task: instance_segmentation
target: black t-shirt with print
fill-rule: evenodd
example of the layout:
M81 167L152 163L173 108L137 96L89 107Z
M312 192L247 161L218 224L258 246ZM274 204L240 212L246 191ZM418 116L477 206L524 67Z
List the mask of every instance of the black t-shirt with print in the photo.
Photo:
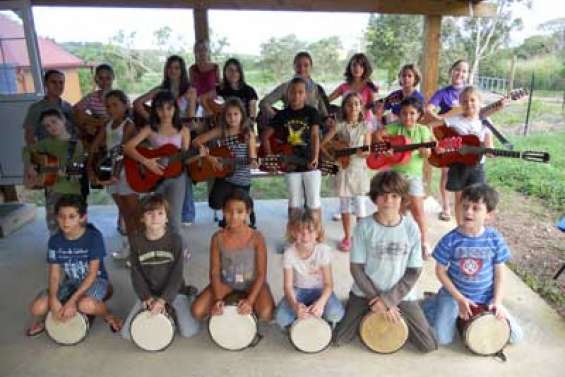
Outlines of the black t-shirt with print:
M318 112L315 108L306 105L302 108L298 110L292 110L289 106L278 112L275 117L271 120L270 125L274 130L276 139L283 143L293 146L294 155L307 161L311 159L310 155L311 149L311 127L315 125L321 126L321 118ZM306 166L299 166L295 171L300 172L307 171Z
M234 89L228 85L229 86L225 86L221 85L217 86L216 91L217 95L222 97L226 100L231 97L236 97L242 100L245 106L245 108L249 116L249 102L253 100L257 100L258 98L257 94L253 87L246 84L244 84L238 89Z

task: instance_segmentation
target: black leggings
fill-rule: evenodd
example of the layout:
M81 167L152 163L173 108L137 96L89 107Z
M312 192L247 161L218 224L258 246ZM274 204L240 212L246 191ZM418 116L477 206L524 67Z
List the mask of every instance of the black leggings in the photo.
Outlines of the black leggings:
M230 196L233 191L237 189L244 190L249 194L250 190L250 185L246 186L241 186L231 183L227 181L223 178L218 178L214 180L214 183L209 195L209 205L212 209L217 210L221 210L227 197ZM254 210L255 209L251 208L250 217L250 225L254 228L256 222Z

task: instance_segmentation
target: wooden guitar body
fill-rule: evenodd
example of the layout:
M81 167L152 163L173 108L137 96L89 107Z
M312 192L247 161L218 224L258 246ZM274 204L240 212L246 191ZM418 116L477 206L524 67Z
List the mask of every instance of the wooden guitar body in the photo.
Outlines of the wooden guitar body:
M479 154L462 154L457 151L450 151L439 154L433 149L432 152L428 160L431 165L437 167L445 167L456 163L460 163L471 166L477 164L480 160L482 156ZM438 126L433 129L435 137L439 140L450 137L460 137L463 145L465 146L480 147L481 145L480 139L474 135L459 135L457 132L450 128L445 126Z

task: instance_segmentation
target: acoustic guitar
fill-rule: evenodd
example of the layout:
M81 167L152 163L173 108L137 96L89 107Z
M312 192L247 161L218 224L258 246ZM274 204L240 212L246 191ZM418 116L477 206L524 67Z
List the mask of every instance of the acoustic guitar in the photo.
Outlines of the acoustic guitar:
M271 154L267 154L262 145L259 149L258 155L264 159L264 161L271 161L271 164L260 164L259 169L263 171L270 172L277 170L284 173L293 172L299 170L308 170L308 166L309 160L305 158L294 155L293 147L289 144L283 143L273 135L269 139L271 147ZM323 158L319 158L317 169L321 171L323 175L335 175L339 170L339 166L332 161L329 161Z
M371 153L367 159L367 166L372 169L384 169L389 168L395 165L404 164L410 161L412 152L420 148L433 148L440 147L447 151L458 150L462 145L462 139L458 136L444 138L443 140L412 144L409 138L403 135L398 135L394 136L385 136L382 142L376 143L371 145ZM392 150L393 154L389 155L384 152Z
M155 149L151 149L139 146L135 149L143 156L147 158L157 158L159 164L164 167L164 171L163 175L158 175L149 170L145 165L127 156L124 157L123 162L126 173L126 177L129 184L132 189L137 192L147 192L152 191L157 184L163 179L176 177L182 174L185 164L201 158L198 151L191 149L183 151L171 144L167 144Z
M370 147L365 145L356 147L349 147L348 143L341 140L332 140L332 141L323 146L320 147L320 151L324 156L326 158L337 163L342 169L346 169L349 165L351 156L357 154L359 151L366 152L370 150Z
M475 135L460 135L454 130L444 126L434 128L434 135L439 139L456 136L461 138L462 145L459 149L442 153L438 153L433 149L428 161L432 166L439 167L444 167L459 163L471 166L478 164L484 154L490 154L501 157L518 158L529 161L545 163L549 162L550 156L548 152L528 151L523 152L483 147L479 138Z
M108 152L101 153L94 156L93 167L94 174L97 180L102 182L109 181L113 178L119 178L123 165L123 145L117 145L109 150Z
M47 153L31 152L30 157L30 162L37 174L36 178L32 180L25 173L24 178L24 186L29 189L41 189L52 186L54 185L59 177L74 178L79 179L84 172L85 166L85 157L84 157L77 161L71 161L66 164L61 164L59 158Z

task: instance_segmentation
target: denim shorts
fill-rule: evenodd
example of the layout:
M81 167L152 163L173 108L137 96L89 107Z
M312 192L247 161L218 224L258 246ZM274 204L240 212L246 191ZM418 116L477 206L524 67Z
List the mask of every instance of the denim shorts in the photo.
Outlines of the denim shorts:
M108 289L109 284L108 280L98 277L94 282L90 288L85 292L85 295L98 301L103 301L106 296ZM65 280L60 284L57 295L59 300L63 303L67 301L76 291L80 287L81 282L74 282L70 280ZM40 292L39 296L48 295L48 289L46 289Z

